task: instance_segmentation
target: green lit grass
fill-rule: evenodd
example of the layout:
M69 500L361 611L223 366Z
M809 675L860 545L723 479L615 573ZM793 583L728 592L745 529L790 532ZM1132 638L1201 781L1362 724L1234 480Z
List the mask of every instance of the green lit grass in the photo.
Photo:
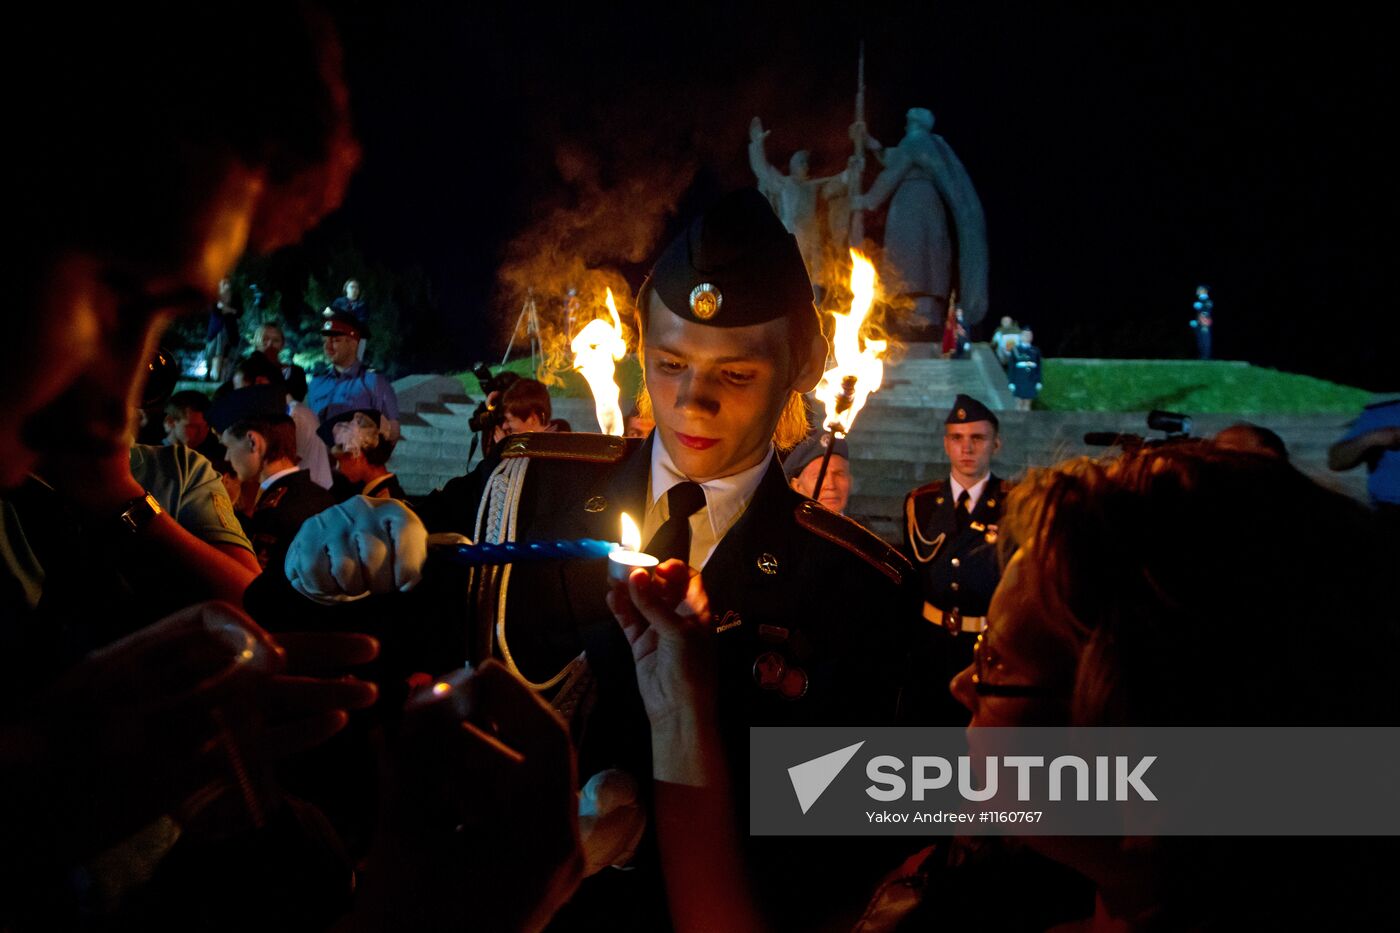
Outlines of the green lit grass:
M1138 360L1083 360L1049 359L1044 362L1044 387L1035 407L1040 410L1063 411L1140 411L1163 409L1201 413L1270 413L1275 414L1354 413L1371 400L1368 391L1311 377L1228 361Z
M555 397L580 398L592 398L586 382L575 370L562 373L555 374L549 386L550 394ZM628 356L617 364L617 376L621 389L621 399L626 400L635 398L641 383L640 368L634 356ZM536 377L530 361L527 357L510 361L504 367L492 366L492 373L499 373L503 368L524 377ZM462 382L466 394L477 400L483 396L478 379L470 371L449 374ZM624 404L624 410L629 406Z

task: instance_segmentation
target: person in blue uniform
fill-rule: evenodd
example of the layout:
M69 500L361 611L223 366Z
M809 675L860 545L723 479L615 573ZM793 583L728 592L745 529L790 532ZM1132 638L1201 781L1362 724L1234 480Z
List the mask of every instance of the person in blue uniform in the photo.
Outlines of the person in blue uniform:
M1211 360L1212 354L1213 302L1210 296L1208 286L1201 285L1197 287L1193 308L1196 316L1189 322L1196 335L1198 358L1202 360Z
M906 638L918 612L911 567L894 546L790 488L775 450L799 442L808 429L802 395L818 382L827 356L811 288L796 242L757 191L747 190L725 197L693 222L662 254L637 298L648 402L657 427L646 440L585 434L525 433L508 438L487 465L415 504L429 531L455 531L476 540L619 539L623 512L640 527L643 550L659 558L679 558L700 574L712 621L720 721L735 782L744 784L749 725L891 724L896 718ZM607 560L519 565L478 574L470 656L498 655L573 720L580 744L580 777L613 768L635 776L644 802L653 765L631 650L607 607ZM317 518L287 562L299 590L322 600L355 597L377 581L398 587L414 568L362 566L357 574L342 573L341 563L415 552L393 540L383 549L356 547L365 535L381 535L394 504L356 500ZM755 840L750 855L765 903L786 922L820 919L832 906L810 891L843 892L859 903L872 880L815 841L773 853L771 841ZM611 928L654 929L657 917L620 896ZM641 899L660 896L655 878ZM483 489L491 504L477 518Z
M950 462L950 476L912 490L904 500L904 552L915 568L922 587L924 623L912 645L911 667L923 674L909 681L906 720L942 724L966 719L947 692L950 679L970 662L973 643L986 624L987 609L1000 577L997 544L1001 512L1010 484L991 473L991 459L1000 448L999 421L993 411L973 397L959 393L945 420L944 448Z
M1033 343L1033 331L1028 328L1023 330L1008 359L1009 388L1017 400L1017 409L1029 411L1043 386L1042 379L1042 353Z
M323 348L330 368L312 378L306 397L306 404L323 424L338 414L359 409L376 409L387 419L389 437L397 441L399 426L398 398L387 376L370 368L359 359L360 347L370 336L368 326L348 312L336 311L322 325Z

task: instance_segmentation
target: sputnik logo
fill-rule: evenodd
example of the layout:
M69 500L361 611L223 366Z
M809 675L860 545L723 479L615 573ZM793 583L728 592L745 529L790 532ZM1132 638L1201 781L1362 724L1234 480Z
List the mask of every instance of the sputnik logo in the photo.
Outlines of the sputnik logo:
M865 743L857 743L788 768L788 772L803 815L808 811Z

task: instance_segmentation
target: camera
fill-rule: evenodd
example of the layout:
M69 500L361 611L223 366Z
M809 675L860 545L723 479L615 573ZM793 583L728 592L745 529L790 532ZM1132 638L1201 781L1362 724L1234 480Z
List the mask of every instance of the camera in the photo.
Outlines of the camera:
M1147 416L1147 425L1150 430L1162 431L1165 436L1158 438L1145 438L1140 434L1109 432L1087 432L1083 438L1084 443L1091 446L1117 446L1126 451L1136 449L1143 446L1155 446L1177 442L1189 439L1192 426L1192 418L1185 414L1160 410L1152 410Z

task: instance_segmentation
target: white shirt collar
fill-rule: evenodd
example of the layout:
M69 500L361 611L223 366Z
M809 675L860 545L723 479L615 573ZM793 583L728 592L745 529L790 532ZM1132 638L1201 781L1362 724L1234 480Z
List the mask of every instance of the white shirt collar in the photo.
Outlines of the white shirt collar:
M299 467L293 466L271 475L266 479L261 482L259 487L260 491L265 492L271 485L287 475L298 471Z
M706 481L700 484L705 495L706 505L692 520L702 519L707 523L709 534L693 540L692 565L699 567L704 563L695 563L696 551L703 551L704 560L748 507L776 452L770 447L769 453L756 465L736 474ZM644 543L662 522L660 506L666 494L675 484L689 480L674 464L660 438L653 434L648 506L643 539Z
M953 500L955 504L965 489L969 494L969 512L975 510L985 490L991 475L990 472L971 487L964 487L957 479L950 475L950 484L953 494Z

